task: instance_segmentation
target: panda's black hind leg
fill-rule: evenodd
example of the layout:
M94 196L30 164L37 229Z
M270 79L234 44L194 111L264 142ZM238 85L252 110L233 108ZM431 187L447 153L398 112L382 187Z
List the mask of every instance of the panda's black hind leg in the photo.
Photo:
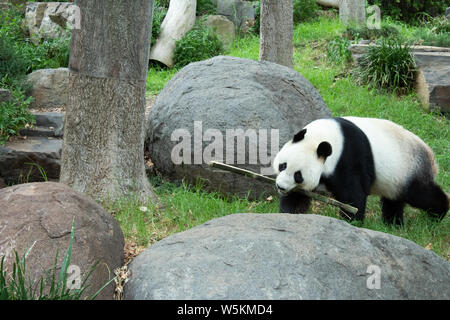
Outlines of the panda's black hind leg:
M440 220L445 217L446 214L449 209L449 199L447 195L436 183L432 182L426 183L416 179L410 185L407 190L406 197L406 202L412 206L421 209L425 211L432 217L436 218Z
M402 201L389 200L389 199L383 197L381 200L382 208L382 218L385 223L388 224L402 225L403 223L403 211L405 203Z
M300 193L293 192L286 195L280 195L280 209L281 213L293 213L291 214L306 213L310 206L311 200L310 198Z

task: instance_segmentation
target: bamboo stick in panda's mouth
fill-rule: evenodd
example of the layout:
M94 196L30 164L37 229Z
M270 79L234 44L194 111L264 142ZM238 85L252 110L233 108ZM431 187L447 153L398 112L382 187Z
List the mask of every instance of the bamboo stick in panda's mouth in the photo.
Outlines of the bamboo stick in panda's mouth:
M349 212L353 214L357 213L358 209L352 206L338 201L332 198L313 192L309 191L296 187L291 191L300 193L315 200L331 205L335 206L341 209ZM216 168L242 175L264 182L275 184L275 179L247 170L219 162L215 161L210 161L209 165Z

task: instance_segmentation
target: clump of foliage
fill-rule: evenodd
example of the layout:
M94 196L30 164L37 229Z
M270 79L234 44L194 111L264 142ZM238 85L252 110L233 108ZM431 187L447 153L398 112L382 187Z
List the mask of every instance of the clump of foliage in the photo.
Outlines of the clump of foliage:
M212 15L216 14L216 7L211 0L197 0L197 6L196 8L197 16L208 15Z
M393 26L382 26L381 29L370 29L366 26L348 26L343 35L349 39L359 39L374 40L380 38L389 38L387 37L395 38L399 37L399 33L398 29Z
M31 124L35 122L34 117L28 110L29 105L33 99L30 97L26 98L22 90L17 88L12 90L13 97L14 97L11 101L1 102L0 105L0 145L4 144L10 136L17 135L20 129L24 127L27 124Z
M403 21L409 23L418 23L421 14L426 13L432 16L436 16L444 14L446 6L448 8L448 0L404 0L400 1L398 0L394 1L390 0L367 0L370 5L374 4L379 6L384 16L389 16L395 20Z
M355 73L357 79L359 83L366 84L379 88L400 93L405 93L410 91L414 85L416 66L415 61L410 52L410 47L406 44L402 44L399 40L393 39L383 39L375 46L371 46L366 54L361 57L358 68Z
M446 19L443 17L438 17L434 18L429 16L425 16L422 20L421 27L416 30L413 35L417 42L427 45L435 46L450 47L450 20Z
M0 79L4 79L3 83L4 82L8 82L8 84L11 84L17 80L19 80L24 77L28 69L28 63L23 55L17 50L16 45L13 38L6 36L8 35L0 31Z
M209 28L204 25L202 21L198 21L194 26L184 37L176 42L176 46L174 54L175 67L180 68L190 63L207 59L224 53L223 44L214 32Z
M153 18L152 27L152 31L150 45L151 47L155 44L157 39L159 36L161 29L161 25L167 13L168 9L164 6L162 5L160 1L156 0L154 6Z
M68 64L69 56L70 32L63 33L61 37L56 39L41 39L37 45L33 44L28 37L27 33L24 29L24 20L21 12L16 8L12 7L7 10L0 11L0 36L3 40L14 44L15 55L13 56L20 58L26 62L26 74L36 70L46 68L66 67ZM10 63L10 60L5 60L4 63Z
M5 256L1 257L0 262L0 300L80 300L83 294L88 287L87 282L90 276L95 269L98 263L94 264L81 283L79 289L74 288L70 288L68 278L68 269L70 264L74 237L74 224L73 222L69 245L64 259L60 268L59 274L56 273L57 268L58 252L56 255L53 267L50 271L50 276L46 280L42 275L37 285L28 279L26 268L26 259L33 246L20 258L17 252L14 250L14 261L12 265L12 272L10 276L8 275L4 265ZM93 295L87 299L93 299L113 280L113 278Z
M349 49L351 43L349 39L338 37L328 42L327 47L327 56L329 60L336 64L342 64L347 63L352 61L352 55Z
M294 0L293 7L294 7L293 12L293 18L294 24L296 24L307 21L313 18L318 10L318 6L315 0Z

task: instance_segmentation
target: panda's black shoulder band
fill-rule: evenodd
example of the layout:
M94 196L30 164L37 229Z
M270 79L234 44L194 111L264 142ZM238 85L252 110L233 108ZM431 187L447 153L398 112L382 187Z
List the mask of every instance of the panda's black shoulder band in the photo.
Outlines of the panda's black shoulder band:
M303 129L296 134L293 139L293 143L299 142L299 141L303 140L307 130L305 129L307 128Z

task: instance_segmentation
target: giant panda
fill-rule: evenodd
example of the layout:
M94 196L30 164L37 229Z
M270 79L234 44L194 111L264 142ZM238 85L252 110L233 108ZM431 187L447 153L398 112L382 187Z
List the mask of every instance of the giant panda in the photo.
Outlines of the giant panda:
M386 223L402 225L403 221L403 210L405 203L417 208L427 211L429 215L442 219L449 209L449 196L433 181L438 171L432 150L418 137L399 125L387 120L373 118L344 117L315 120L302 129L289 141L281 149L274 158L273 167L276 174L276 186L280 195L280 210L284 213L304 213L309 209L310 199L299 193L291 192L296 186L309 191L319 190L324 187L339 201L356 207L359 211L354 215L345 211L343 217L362 221L365 215L367 195L374 194L381 196L382 210L382 218Z

